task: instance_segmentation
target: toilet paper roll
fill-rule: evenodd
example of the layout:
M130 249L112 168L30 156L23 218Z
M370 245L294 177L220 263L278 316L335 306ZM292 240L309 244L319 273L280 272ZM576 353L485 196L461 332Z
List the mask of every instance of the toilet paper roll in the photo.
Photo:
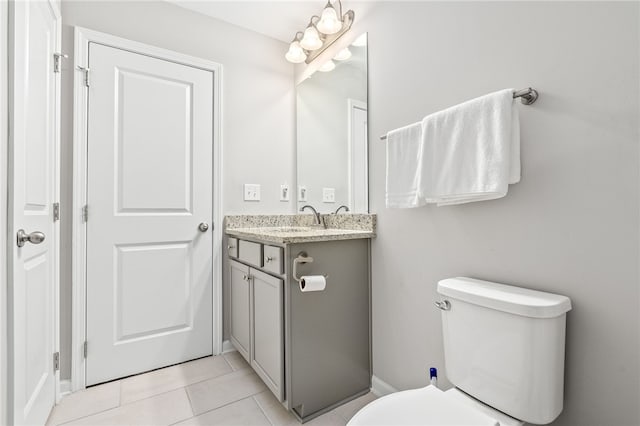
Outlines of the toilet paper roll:
M313 275L311 276L303 276L300 281L299 285L301 292L306 292L323 291L326 286L326 280L324 276L320 275Z

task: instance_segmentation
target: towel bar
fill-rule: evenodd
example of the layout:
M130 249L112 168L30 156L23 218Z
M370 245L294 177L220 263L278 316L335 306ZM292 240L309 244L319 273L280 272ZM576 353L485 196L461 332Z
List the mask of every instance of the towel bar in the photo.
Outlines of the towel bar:
M513 98L521 98L522 104L527 105L531 105L536 101L538 97L538 92L534 89L530 87L523 89L513 92ZM387 139L387 135L383 135L379 137L382 141Z

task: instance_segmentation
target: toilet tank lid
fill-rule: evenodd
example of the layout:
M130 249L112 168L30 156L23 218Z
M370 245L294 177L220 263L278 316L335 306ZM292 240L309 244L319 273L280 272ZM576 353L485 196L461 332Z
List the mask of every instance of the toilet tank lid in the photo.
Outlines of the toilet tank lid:
M439 294L477 305L522 316L536 318L552 318L560 316L571 309L571 300L565 296L476 279L463 277L456 277L439 281L437 288Z

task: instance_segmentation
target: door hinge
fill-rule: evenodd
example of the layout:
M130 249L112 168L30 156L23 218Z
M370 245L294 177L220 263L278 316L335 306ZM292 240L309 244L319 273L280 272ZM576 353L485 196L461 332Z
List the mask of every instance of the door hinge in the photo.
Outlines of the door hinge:
M88 205L85 205L82 209L82 219L84 223L88 222Z
M88 348L88 344L86 340L83 345L83 356L85 360L87 358Z
M68 55L60 53L55 53L53 54L54 58L54 73L60 73L61 71L61 59L67 59Z
M90 69L85 67L78 66L77 69L84 73L84 84L86 87L90 87L89 74Z
M53 204L53 222L61 220L60 219L60 204L57 202Z
M53 364L54 372L57 371L59 371L60 367L60 356L59 352L55 352L53 355Z

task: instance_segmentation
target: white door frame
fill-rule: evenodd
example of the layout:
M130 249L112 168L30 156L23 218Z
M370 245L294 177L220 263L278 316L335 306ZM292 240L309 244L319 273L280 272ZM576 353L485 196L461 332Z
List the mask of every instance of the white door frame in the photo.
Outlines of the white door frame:
M0 329L0 424L8 424L13 417L11 399L13 379L9 381L9 374L13 374L12 349L9 344L9 332L13 327L13 320L8 314L11 302L8 297L7 287L14 284L13 277L9 271L9 253L13 250L14 238L10 236L8 196L12 183L11 174L14 165L9 163L9 148L13 142L9 131L10 105L11 100L9 96L10 84L10 69L13 65L11 58L14 41L11 2L0 1L0 23L6 32L0 36L0 136L0 140L6 140L8 144L0 146L0 164L5 171L0 176L0 210L2 214L0 222L0 272L0 324L4 324ZM54 325L54 352L60 352L60 221L54 224L55 241L52 245L54 256L54 275L53 279L54 293L53 301ZM61 112L61 76L57 73L55 93L56 100L54 126L55 155L54 192L53 198L57 203L60 199L60 157L61 153L60 134ZM58 37L55 49L56 54L61 52L61 12L58 1L47 0L56 18L56 33ZM60 370L55 372L55 403L61 399L60 380Z
M353 150L354 141L352 137L352 129L353 125L352 120L352 110L355 108L359 108L368 112L368 107L367 103L356 99L348 98L347 101L347 126L348 142L348 203L351 209L355 210L353 188ZM368 134L364 136L367 140L367 154L364 159L365 166L367 170L367 175L369 175L368 154ZM367 206L369 206L368 191L365 193ZM358 214L362 212L354 212Z
M0 424L9 424L8 419L7 359L8 353L7 339L8 325L7 285L8 281L7 270L8 272L7 249L8 241L7 237L8 217L7 203L8 191L7 181L8 177L8 48L9 27L8 2L2 1L0 5L0 28L4 28L0 37L0 141L4 141L0 145L0 170L4 170L0 175L0 272L0 330Z
M73 193L72 280L73 284L72 303L72 341L71 356L72 368L71 372L72 392L85 388L86 366L84 356L84 346L86 331L86 225L83 221L83 208L87 203L87 88L84 81L84 74L80 68L88 68L89 43L92 42L152 57L203 69L212 72L214 77L213 122L213 309L213 354L220 354L222 350L222 234L222 131L221 127L222 119L222 65L214 62L80 27L74 27L74 125L73 148Z

